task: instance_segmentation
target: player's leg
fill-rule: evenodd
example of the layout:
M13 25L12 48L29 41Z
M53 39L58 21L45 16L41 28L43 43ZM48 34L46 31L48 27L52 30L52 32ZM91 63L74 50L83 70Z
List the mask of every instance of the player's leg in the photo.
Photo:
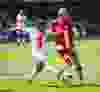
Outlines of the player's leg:
M37 64L33 64L32 75L32 80L36 79L36 78L38 75L38 73L39 75L41 71L42 73L42 71L45 66L45 64L44 63L40 61L41 62Z
M32 80L34 80L42 70L43 68L43 64L44 66L43 62L39 61L38 57L37 56L38 53L37 52L35 48L32 48L32 66L33 64L32 69L32 79L27 81L30 83L32 83Z
M43 63L46 63L48 59L47 56L44 55L44 49L43 51L36 48L32 48L32 57L33 61L32 59L33 65L36 67L33 67L32 74L33 77L37 75L38 75L38 74L41 70L43 65L45 64ZM34 68L35 68L35 69L34 70Z
M80 58L79 49L81 48L76 47L74 53L74 64L73 64L76 68L75 69L77 72L79 76L79 79L82 80L83 79L82 76L82 72L81 74L82 68L80 62Z
M25 42L26 38L26 32L22 32L22 43L25 48L26 46Z
M71 31L69 32L65 31L64 34L65 40L66 38L65 43L66 43L64 52L64 56L66 67L64 70L63 75L63 81L66 86L68 85L69 86L73 85L72 84L73 76L72 67L73 61L72 52L73 54L72 49L72 35L73 35Z
M20 46L21 42L20 34L19 30L18 33L16 30L16 32L17 38L16 36L17 42L17 46Z
M73 71L77 73L77 78L78 76L80 83L83 79L83 77L82 68L80 62L80 50L79 52L80 48L79 46L80 40L75 40L74 43L74 48L73 52L74 56L73 54L74 58L73 56L74 60L73 65Z
M70 56L67 55L65 58L65 62L67 63L63 64L64 69L61 70L57 75L58 80L62 80L62 82L63 82L65 86L71 86L72 84L72 63L71 65L72 60Z
M17 46L20 46L20 42L21 43L19 38L17 38Z
M47 54L48 50L47 48L38 48L40 49L36 48L32 48L32 52L33 62L33 67L34 65L32 72L32 77L33 79L37 77L35 76L39 76L37 75L42 71L45 66L45 65L48 61L48 58L46 52ZM35 69L34 70L34 68L35 68Z
M63 82L64 87L70 87L72 84L72 71L71 67L68 67L67 65L67 69L65 69L59 72L57 76L58 80L61 80L59 81Z

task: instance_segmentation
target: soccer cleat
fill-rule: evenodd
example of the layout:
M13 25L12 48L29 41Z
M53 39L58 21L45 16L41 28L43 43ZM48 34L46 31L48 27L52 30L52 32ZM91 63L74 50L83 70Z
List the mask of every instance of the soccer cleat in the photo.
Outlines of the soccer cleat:
M24 44L22 41L22 43L24 47L25 49L26 47L25 42Z
M26 47L24 38L22 41L22 46L23 44L24 48Z
M17 46L20 46L21 42L17 42Z

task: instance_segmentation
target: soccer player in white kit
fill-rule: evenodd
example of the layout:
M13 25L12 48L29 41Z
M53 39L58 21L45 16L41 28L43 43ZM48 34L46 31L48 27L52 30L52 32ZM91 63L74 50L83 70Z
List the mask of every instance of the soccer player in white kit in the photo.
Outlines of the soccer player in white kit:
M23 11L24 10L20 10L16 17L16 28L17 40L17 44L19 47L22 41L24 47L25 47L24 43L25 43L24 30L24 22L26 17L24 16Z
M44 48L46 47L44 42L45 40L45 35L44 37L43 32L40 32L39 27L38 29L37 24L33 25L29 26L31 27L25 26L25 31L28 32L29 32L31 40L32 48L32 63L35 64L39 64L41 62L47 62L47 58L48 59L46 55L45 54L46 49ZM26 22L30 22L28 20L28 18ZM31 18L32 20L32 17ZM40 45L42 46L39 46Z
M44 67L41 71L40 69L40 71L35 69L36 68L32 69L35 70L31 73L35 76L32 78L36 78L36 77L39 73L40 72L44 72L48 71L53 72L58 76L60 74L58 73L65 70L63 69L67 66L65 64L61 65L62 64L51 65L53 64L49 65L51 64L44 64L43 68ZM71 75L71 73L66 73L69 75ZM60 12L63 13L63 12L64 11ZM47 31L48 31L48 30L47 29ZM47 34L48 34L48 33L47 32ZM37 67L37 66L36 65L36 67ZM57 78L58 78L59 77L57 77Z

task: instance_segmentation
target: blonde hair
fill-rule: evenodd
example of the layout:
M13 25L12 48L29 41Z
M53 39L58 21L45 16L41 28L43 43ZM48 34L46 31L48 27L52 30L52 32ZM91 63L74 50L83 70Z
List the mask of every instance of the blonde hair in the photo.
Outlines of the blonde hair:
M58 11L58 16L63 15L64 16L65 15L69 15L68 10L65 8L60 8Z

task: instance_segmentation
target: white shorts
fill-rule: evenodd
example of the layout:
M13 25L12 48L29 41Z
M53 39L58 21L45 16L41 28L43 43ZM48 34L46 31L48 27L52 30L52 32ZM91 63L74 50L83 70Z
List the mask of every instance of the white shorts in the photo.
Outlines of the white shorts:
M48 62L48 55L45 54L47 54L44 50L32 48L32 57L33 61L32 59L33 63L33 64L39 62L37 63L42 62L46 62L44 63Z

